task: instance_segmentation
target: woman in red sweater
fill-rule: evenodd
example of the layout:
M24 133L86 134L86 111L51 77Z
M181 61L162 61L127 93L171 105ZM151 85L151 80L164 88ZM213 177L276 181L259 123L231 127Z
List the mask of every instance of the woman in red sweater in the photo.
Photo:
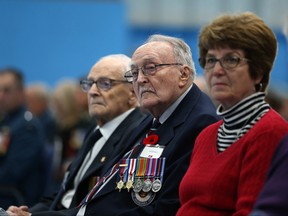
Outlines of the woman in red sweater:
M263 185L273 153L278 143L288 131L288 123L265 102L265 92L269 81L269 77L277 51L277 43L274 33L259 17L252 13L248 12L236 15L223 15L201 30L199 37L200 63L203 68L209 91L212 98L220 103L217 112L224 119L202 130L196 141L189 168L180 185L179 189L181 205L177 215L204 216L248 215Z

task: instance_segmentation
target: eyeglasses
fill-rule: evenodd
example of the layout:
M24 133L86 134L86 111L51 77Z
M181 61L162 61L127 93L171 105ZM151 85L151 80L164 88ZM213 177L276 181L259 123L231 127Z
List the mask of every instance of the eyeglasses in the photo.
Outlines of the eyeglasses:
M206 69L207 70L214 68L215 64L219 61L220 65L225 69L231 69L237 67L240 62L243 61L249 61L249 59L243 58L233 55L227 55L220 58L218 59L214 57L199 58L199 62L202 68Z
M99 78L99 79L95 81L96 80L81 80L80 83L81 88L83 92L87 93L91 88L94 83L96 84L97 88L98 88L102 90L107 91L113 87L114 83L129 83L125 80L117 80L106 78L102 77L104 78Z
M124 76L128 82L136 81L138 77L140 68L144 76L150 75L150 76L154 75L157 71L157 67L167 66L178 65L184 65L180 63L167 63L165 64L151 64L143 65L143 66L139 68L139 67L132 68L131 70L126 72Z

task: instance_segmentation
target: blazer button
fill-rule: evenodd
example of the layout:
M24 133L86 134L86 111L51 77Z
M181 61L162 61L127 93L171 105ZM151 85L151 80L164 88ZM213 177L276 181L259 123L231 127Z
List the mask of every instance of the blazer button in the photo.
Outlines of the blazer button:
M103 156L100 161L102 162L100 163L104 163L106 159L106 158L107 157Z

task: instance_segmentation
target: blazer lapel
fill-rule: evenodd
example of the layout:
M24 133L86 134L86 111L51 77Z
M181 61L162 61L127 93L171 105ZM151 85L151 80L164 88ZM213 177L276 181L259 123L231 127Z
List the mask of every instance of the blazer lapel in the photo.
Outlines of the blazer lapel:
M90 149L94 146L89 142L94 142L90 139L92 139L95 126L93 126L87 135L84 140L83 146L77 156L67 170L68 174L66 182L64 182L64 184L65 188L69 187L70 183L74 180L75 176L76 176L79 169L82 164L82 163Z
M89 182L89 178L97 176L101 176L107 172L107 170L120 160L123 155L133 147L133 142L128 141L131 137L132 132L136 126L140 124L146 116L141 112L139 108L137 108L129 114L124 120L116 129L107 141L96 157L91 165L81 180L80 184L79 184L78 188L84 188L83 184L87 185L87 182ZM105 157L105 161L103 161L103 157ZM109 162L107 163L104 162L109 160Z

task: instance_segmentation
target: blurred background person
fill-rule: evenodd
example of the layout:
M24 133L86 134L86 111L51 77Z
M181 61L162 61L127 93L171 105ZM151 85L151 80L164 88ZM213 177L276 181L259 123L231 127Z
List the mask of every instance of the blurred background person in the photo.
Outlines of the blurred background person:
M38 201L43 194L46 184L47 174L45 164L44 150L45 144L44 133L40 123L33 117L32 113L27 110L25 106L25 101L24 84L22 72L13 68L0 69L0 104L2 117L0 123L0 206L3 207L13 204L17 201L22 202L17 204L22 204L31 205Z
M38 83L27 86L25 90L25 96L26 100L27 108L32 114L38 118L43 126L46 137L48 143L52 145L54 142L55 135L56 129L56 123L50 109L50 93L48 89L44 83Z
M280 90L274 87L275 88L270 88L268 91L266 98L267 103L269 103L273 109L275 109L281 116L287 120L288 120L288 93L284 91L284 94L281 90L281 92L278 91Z
M180 193L181 206L176 215L207 215L211 216L248 215L263 185L272 156L275 149L280 141L288 131L288 123L274 110L265 101L265 92L268 85L271 71L277 53L277 42L273 31L265 24L263 20L254 14L248 12L235 15L223 15L217 18L202 29L199 36L200 64L203 68L210 95L213 99L219 101L217 112L223 119L203 130L197 138L193 151L190 165L180 185L179 193Z
M79 84L74 80L70 80L66 79L60 81L52 93L51 101L51 105L52 109L56 122L57 127L56 134L56 142L55 147L60 160L59 169L56 175L56 181L61 182L63 178L63 174L74 158L81 146L83 142L85 135L92 126L95 125L91 118L87 119L86 114L82 115L88 111L79 106L79 99L76 99L78 94L75 93L79 90ZM87 96L86 96L81 93L83 98L81 98L87 100Z
M277 86L271 86L273 87L269 87L265 100L269 103L271 107L277 111L282 117L288 121L288 92L279 88L275 87Z
M53 189L53 186L51 185L55 171L57 168L56 158L55 151L56 122L50 108L50 93L48 89L44 83L37 83L29 85L25 89L25 97L27 108L33 115L33 116L37 117L41 124L44 130L45 140L46 141L45 146L46 165L47 169L46 168L47 174L47 184L45 193L49 193L49 191Z
M258 198L257 199L252 212L249 216L281 216L287 215L288 211L288 171L287 173L288 165L288 133L281 141L276 150L273 156L272 162L270 166L266 181L264 185Z
M209 94L209 93L206 81L204 76L202 75L197 75L195 78L194 83L197 84L198 87L210 97L213 102L213 103L215 106L216 108L219 104L220 103L214 100L213 99Z
M207 84L204 76L200 75L196 75L195 78L194 82L204 93L208 94Z

